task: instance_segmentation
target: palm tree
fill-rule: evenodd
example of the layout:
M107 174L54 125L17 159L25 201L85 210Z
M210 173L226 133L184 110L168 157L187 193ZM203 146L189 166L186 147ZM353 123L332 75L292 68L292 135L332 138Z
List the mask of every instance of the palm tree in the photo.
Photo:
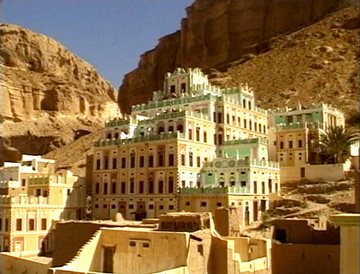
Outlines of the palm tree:
M320 146L323 152L327 158L325 165L330 159L334 163L344 163L350 156L350 146L355 142L359 140L359 138L357 134L350 130L346 130L343 126L333 126L326 129L325 132L320 135Z

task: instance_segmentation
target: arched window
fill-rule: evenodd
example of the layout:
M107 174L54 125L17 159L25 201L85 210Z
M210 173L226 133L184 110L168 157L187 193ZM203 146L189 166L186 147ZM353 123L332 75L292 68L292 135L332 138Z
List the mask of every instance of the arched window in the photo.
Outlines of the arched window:
M109 159L106 155L104 158L104 169L108 169L109 167Z
M108 183L106 182L104 183L103 194L107 194L108 192Z
M168 191L169 193L173 193L174 191L174 182L173 177L169 177L168 182Z
M116 194L116 183L114 180L112 183L111 192L112 194Z
M177 131L181 131L179 132L183 133L183 125L178 125L177 127Z
M135 193L135 185L134 178L131 178L130 181L130 193Z
M158 131L158 135L159 134L164 132L164 128L163 127L159 127Z
M111 139L112 137L111 133L108 133L107 135L107 139Z
M168 130L169 132L173 132L173 126L169 126Z
M119 134L117 133L116 132L114 138L117 139L119 138Z
M96 183L95 193L98 194L100 193L100 184L98 183Z

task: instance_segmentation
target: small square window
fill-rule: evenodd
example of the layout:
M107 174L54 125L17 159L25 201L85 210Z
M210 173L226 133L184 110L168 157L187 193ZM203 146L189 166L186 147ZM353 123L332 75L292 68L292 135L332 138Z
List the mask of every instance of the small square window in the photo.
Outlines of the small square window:
M198 245L198 249L197 247L198 251L198 254L199 252L202 256L203 254L203 245Z
M206 207L207 203L205 202L201 202L200 205L202 207Z
M169 205L169 210L173 210L174 208L174 206L173 205Z
M115 209L116 207L116 205L114 204L110 206L112 207L110 208Z
M129 244L131 247L135 247L136 246L136 242L134 241L130 241Z
M148 243L143 243L143 247L145 248L149 248L150 246L150 244Z
M221 201L220 203L219 201L217 204L218 207L221 207L222 205Z
M186 202L185 206L186 204L186 206L190 206L190 202Z
M99 208L99 204L95 204L95 208Z
M154 209L154 205L150 204L149 207L149 209L152 209L150 210Z
M164 207L165 206L161 205L160 204L159 209L163 210L161 209L164 209Z
M105 210L107 208L107 204L104 204L103 207Z
M129 207L129 209L133 209L134 207L134 205L130 204Z

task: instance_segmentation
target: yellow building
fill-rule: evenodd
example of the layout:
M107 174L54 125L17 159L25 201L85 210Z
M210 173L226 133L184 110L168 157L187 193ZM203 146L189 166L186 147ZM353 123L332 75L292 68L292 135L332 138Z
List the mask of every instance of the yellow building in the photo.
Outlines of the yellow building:
M345 119L343 113L336 109L328 105L322 103L311 109L289 109L289 108L273 110L269 116L269 140L270 158L279 162L281 166L298 166L306 163L313 164L320 164L322 161L319 148L315 146L319 142L320 134L325 132L326 128L333 126L345 126Z
M147 104L133 106L131 114L125 118L115 119L105 124L104 139L95 142L93 160L93 214L94 218L110 219L119 211L127 219L140 219L144 217L157 217L166 212L174 212L184 209L179 201L179 193L181 189L195 189L219 186L225 188L231 183L220 185L216 182L209 184L206 176L202 176L205 167L216 159L243 160L249 159L263 161L259 168L266 170L271 166L272 171L264 177L267 183L270 176L279 183L278 168L276 164L268 162L267 144L260 148L252 148L244 143L242 148L233 148L235 140L257 139L267 140L267 112L255 106L254 93L246 84L237 88L223 89L210 85L206 76L198 69L177 69L174 73L165 75L164 90L155 92L151 101ZM243 187L240 174L231 186ZM248 177L245 184L250 192L251 179ZM233 172L241 173L240 166ZM249 168L246 163L243 168ZM222 173L220 168L216 172Z
M84 213L85 207L85 187L77 177L73 176L71 172L66 170L55 171L55 160L43 159L39 156L32 156L24 155L20 163L6 163L0 168L1 180L2 184L0 200L0 251L13 252L23 255L42 252L43 253L49 252L53 249L52 240L52 226L55 220L66 219L80 219Z
M311 109L291 109L287 108L283 109L277 109L270 112L269 119L269 159L280 163L281 177L283 183L292 182L296 182L302 179L315 180L341 180L346 178L346 174L350 167L350 163L340 164L326 164L325 154L324 156L319 145L320 137L326 129L332 126L345 126L345 122L344 115L338 110L328 105L322 103Z

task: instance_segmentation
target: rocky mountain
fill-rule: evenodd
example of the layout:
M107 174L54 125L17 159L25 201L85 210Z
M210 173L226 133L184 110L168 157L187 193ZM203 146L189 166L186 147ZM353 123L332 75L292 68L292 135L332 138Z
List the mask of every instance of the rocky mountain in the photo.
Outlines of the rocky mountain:
M118 105L115 101L115 90L107 81L103 79L93 67L72 53L58 42L46 36L18 26L9 24L1 24L0 31L1 101L0 112L2 145L1 160L15 160L19 158L21 153L30 154L45 154L53 149L64 145L103 126L104 120L119 113Z
M210 70L213 83L225 86L235 86L247 81L254 89L259 104L265 108L274 108L286 105L293 107L299 104L309 108L313 103L324 102L331 104L343 111L347 120L348 125L358 127L360 122L359 115L359 101L358 97L359 85L358 70L359 48L358 44L360 24L359 17L359 5L354 5L333 13L319 22L287 35L276 38L269 43L270 50L262 54L249 56L234 62L229 63L222 67Z
M278 39L319 21L334 12L348 5L350 1L340 0L315 0L309 1L303 0L283 1L261 0L248 1L236 0L196 0L191 6L186 9L187 16L181 23L181 30L161 38L155 48L141 55L138 67L126 75L119 90L118 99L122 111L129 112L129 105L147 102L154 90L161 89L164 74L169 71L173 71L176 67L199 67L210 73L212 68L226 70L235 60L242 65L248 63L248 59L255 60L257 55L270 54L278 47L277 55L281 55L281 48ZM271 90L279 94L293 88L288 82L292 83L291 78L286 80L286 84L279 83L284 79L268 77L267 74L272 67L271 71L285 70L290 67L288 74L295 74L297 67L292 63L285 67L283 63L277 62L279 68L272 68L273 63L269 63L265 70L261 67L253 67L250 73L246 73L247 66L240 66L237 70L241 70L243 75L264 78L262 87L268 83L277 87ZM216 81L219 85L228 84L237 84L237 80L250 81L255 87L254 80L241 78L233 73L217 75L216 70L214 75L217 79L229 77L229 81ZM316 54L320 57L316 60L321 63L324 49L314 50L316 46L307 50L309 54ZM321 34L309 34L309 39L313 37L318 39L320 48L322 45ZM334 43L340 41L343 34L338 37L328 36ZM339 32L348 32L339 26L341 20L337 23ZM284 104L288 98L284 97L277 104ZM342 61L333 61L326 59L328 62L326 66L331 67L330 63ZM270 94L265 88L263 93ZM265 104L264 106L276 106L269 104ZM302 45L299 41L298 48ZM290 56L285 56L283 61ZM296 62L302 62L299 58ZM294 44L293 49L297 49Z

